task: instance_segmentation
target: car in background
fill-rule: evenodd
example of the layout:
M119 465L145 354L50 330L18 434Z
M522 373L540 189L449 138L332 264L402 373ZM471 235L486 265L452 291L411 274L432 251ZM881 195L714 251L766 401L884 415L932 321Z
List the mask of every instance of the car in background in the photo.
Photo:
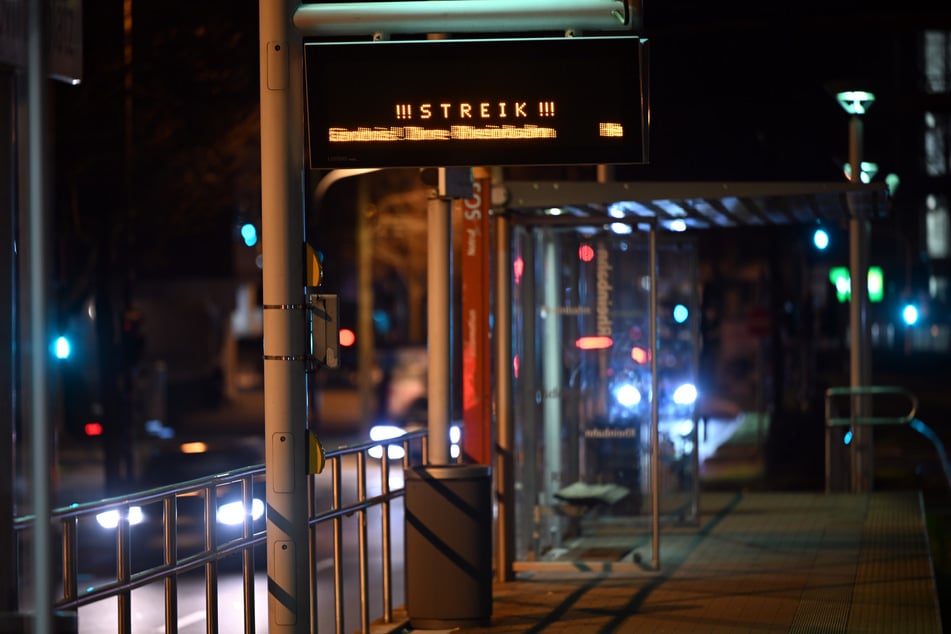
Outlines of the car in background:
M372 441L385 441L399 438L407 433L426 429L428 424L428 350L422 346L396 348L381 354L383 415L379 421L371 427L369 434ZM461 425L453 422L450 426L450 459L457 459L461 452ZM388 445L388 456L392 461L404 458L404 450L401 444ZM370 456L378 459L382 457L383 445L369 450ZM413 462L419 462L417 455Z
M148 456L130 497L172 486L178 487L191 481L232 473L247 467L262 465L264 461L263 443L256 439L212 437L201 439L170 439L155 445ZM109 566L115 566L117 531L120 521L128 520L131 534L130 550L132 570L136 572L164 564L164 504L160 498L154 501L104 511L95 517L95 523L81 527L79 532L80 572L110 573ZM266 531L266 493L263 475L251 482L251 504L246 504L241 480L238 476L219 479L221 483L213 488L215 498L212 503L216 544L220 547L243 537L245 518L249 519L252 536ZM176 541L178 560L201 553L205 549L206 531L206 497L212 489L186 487L193 490L175 496L177 519ZM255 550L255 567L263 567L266 562L266 545L262 543ZM219 561L219 565L228 568L241 566L241 558L235 554Z

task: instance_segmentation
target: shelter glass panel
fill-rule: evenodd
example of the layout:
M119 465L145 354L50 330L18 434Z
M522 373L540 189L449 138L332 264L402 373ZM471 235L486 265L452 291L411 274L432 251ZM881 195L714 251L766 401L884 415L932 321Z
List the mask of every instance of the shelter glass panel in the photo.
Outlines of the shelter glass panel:
M651 335L651 264L648 234L636 232L618 234L608 226L535 226L518 226L513 233L513 336L515 371L516 513L516 562L637 561L650 555L652 506L652 396L654 389ZM693 522L696 517L696 430L694 412L698 314L695 251L693 242L666 240L658 242L656 320L658 392L657 437L658 514L668 523Z

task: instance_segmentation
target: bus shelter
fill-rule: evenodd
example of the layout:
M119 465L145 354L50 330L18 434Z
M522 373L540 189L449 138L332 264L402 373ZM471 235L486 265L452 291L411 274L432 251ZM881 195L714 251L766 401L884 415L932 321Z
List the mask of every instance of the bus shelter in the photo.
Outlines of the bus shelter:
M495 216L496 261L495 296L496 413L499 455L499 569L502 576L531 571L583 570L607 572L660 567L659 546L662 527L697 525L700 492L696 404L700 330L698 244L707 228L793 224L854 219L870 220L888 213L885 187L832 183L726 183L510 182L500 186L494 197L503 202Z

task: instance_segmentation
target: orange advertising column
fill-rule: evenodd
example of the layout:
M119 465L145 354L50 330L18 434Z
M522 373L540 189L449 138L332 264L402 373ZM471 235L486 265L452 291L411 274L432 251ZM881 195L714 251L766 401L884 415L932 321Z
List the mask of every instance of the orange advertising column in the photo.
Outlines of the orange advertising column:
M461 261L462 399L463 430L462 439L462 458L463 462L490 465L492 457L489 323L489 218L491 177L488 169L476 168L473 172L473 197L463 200Z

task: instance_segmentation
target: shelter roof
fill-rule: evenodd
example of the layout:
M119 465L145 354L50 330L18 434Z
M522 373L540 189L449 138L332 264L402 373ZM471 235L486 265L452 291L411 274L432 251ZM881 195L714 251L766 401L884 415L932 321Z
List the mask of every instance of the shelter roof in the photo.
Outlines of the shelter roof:
M847 182L732 182L706 181L603 182L585 181L507 181L502 186L506 209L513 213L513 221L537 224L587 224L591 222L625 222L646 227L656 223L663 228L670 228L673 221L682 221L687 230L755 226L803 224L815 222L835 222L856 218L873 220L886 217L890 211L888 191L884 184L855 184ZM550 208L560 208L562 213L556 216L546 213Z

